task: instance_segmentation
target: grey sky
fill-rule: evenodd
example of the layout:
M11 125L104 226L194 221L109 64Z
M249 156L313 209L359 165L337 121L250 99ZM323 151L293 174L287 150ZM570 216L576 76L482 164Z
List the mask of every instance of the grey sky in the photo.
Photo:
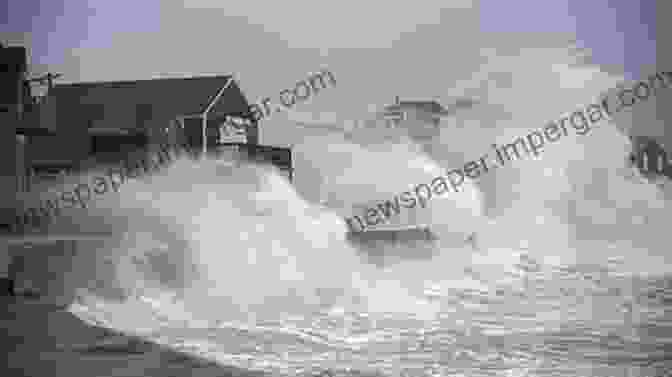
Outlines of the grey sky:
M300 112L333 112L345 119L357 118L367 111L369 104L381 105L391 102L396 94L405 99L436 99L450 102L456 80L467 78L485 62L478 51L485 46L544 46L561 44L573 39L593 50L595 62L637 78L641 66L655 63L654 18L654 1L640 2L594 0L587 2L577 0L533 1L460 0L411 2L363 1L320 2L305 0L274 2L241 2L229 0L100 1L88 0L17 0L10 1L7 19L3 20L2 41L26 43L30 48L34 72L52 71L64 73L64 82L133 79L211 74L235 74L250 101L277 94L320 68L328 68L336 77L338 84L295 109ZM266 129L274 122L283 122L283 115L267 121Z

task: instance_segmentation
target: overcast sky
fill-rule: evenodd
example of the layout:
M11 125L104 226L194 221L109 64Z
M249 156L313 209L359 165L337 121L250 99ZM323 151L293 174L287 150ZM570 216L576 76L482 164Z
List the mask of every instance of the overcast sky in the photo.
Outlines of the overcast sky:
M641 68L655 63L655 1L563 0L495 0L353 1L349 0L333 1L295 0L256 2L224 0L115 0L10 0L8 12L2 12L1 39L11 44L24 43L29 47L34 73L49 71L64 73L63 82L133 79L211 74L235 74L250 101L274 95L322 67L332 70L338 86L322 92L309 103L300 106L297 111L337 113L345 119L357 118L371 104L388 104L398 95L403 99L437 99L444 102L451 101L451 87L457 79L467 77L482 62L478 50L485 45L525 40L530 44L577 39L579 44L591 49L596 63L636 78Z

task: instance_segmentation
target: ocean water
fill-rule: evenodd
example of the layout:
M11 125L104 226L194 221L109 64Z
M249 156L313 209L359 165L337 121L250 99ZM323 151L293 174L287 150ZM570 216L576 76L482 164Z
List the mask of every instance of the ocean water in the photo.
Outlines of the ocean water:
M294 186L271 168L239 163L179 159L155 174L126 182L118 192L95 198L87 212L72 208L51 230L112 231L116 236L104 242L82 241L68 274L78 293L69 309L85 320L143 336L154 341L226 364L287 376L315 375L327 369L334 375L435 376L553 376L584 377L633 376L672 376L672 261L666 225L672 218L669 184L649 182L626 162L631 147L626 127L606 120L585 136L570 135L545 148L540 157L514 161L465 185L463 192L430 201L427 208L402 215L403 221L428 223L439 237L435 240L373 241L365 247L349 243L342 215L345 207L384 198L491 151L491 143L504 144L592 101L623 79L578 62L571 49L557 49L484 52L482 69L446 91L470 104L445 121L431 140L408 132L372 127L344 135L307 138L295 148L296 158L312 176ZM476 244L464 243L464 234L477 234Z

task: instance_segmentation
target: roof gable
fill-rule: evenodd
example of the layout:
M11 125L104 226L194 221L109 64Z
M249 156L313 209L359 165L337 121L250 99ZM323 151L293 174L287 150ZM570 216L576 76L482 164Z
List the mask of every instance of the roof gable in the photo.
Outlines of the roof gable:
M224 91L219 99L212 106L208 115L209 117L213 117L219 114L223 114L241 117L242 118L250 118L249 103L234 79L229 85Z

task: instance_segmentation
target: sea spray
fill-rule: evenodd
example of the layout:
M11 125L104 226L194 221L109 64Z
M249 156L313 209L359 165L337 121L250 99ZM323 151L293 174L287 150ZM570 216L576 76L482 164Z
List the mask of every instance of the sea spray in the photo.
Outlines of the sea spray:
M342 140L331 141L328 145L321 144L321 138L309 138L296 147L297 164L305 164L308 160L313 168L305 173L315 177L303 179L317 183L310 187L297 182L297 188L307 197L318 197L325 205L345 218L358 215L362 222L368 222L367 217L374 218L371 212L385 202L406 191L413 193L415 185L429 183L438 176L446 176L446 167L438 164L425 154L422 148L406 137L393 142L383 141L377 144L362 145ZM467 177L458 191L435 195L431 200L421 203L419 196L415 204L402 209L399 214L388 216L383 213L378 214L379 224L366 227L372 230L379 228L405 228L417 226L428 226L446 245L461 246L469 236L477 231L482 218L482 198L477 187ZM429 198L424 191L422 199Z

